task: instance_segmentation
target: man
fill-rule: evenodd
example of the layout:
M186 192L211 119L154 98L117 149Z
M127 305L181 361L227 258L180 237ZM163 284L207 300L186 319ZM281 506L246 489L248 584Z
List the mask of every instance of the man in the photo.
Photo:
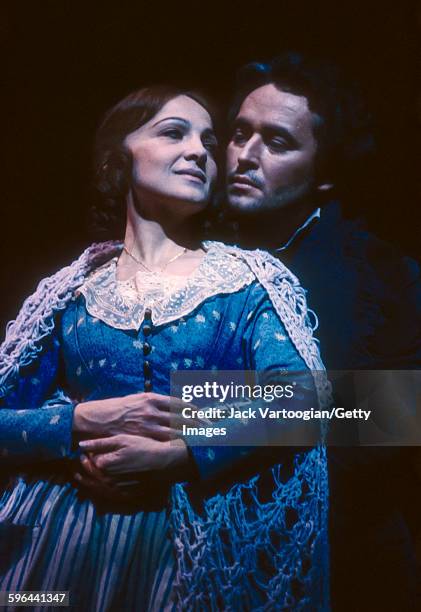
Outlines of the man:
M328 202L333 193L346 189L346 176L373 146L367 120L356 97L342 84L339 76L329 65L308 60L301 55L288 53L265 64L250 64L240 71L237 91L231 113L231 134L227 151L227 197L230 210L237 222L241 246L268 248L291 268L306 289L309 305L317 314L320 325L316 333L321 343L321 353L327 368L337 370L418 369L421 365L421 287L419 267L415 262L398 256L392 248L364 230L358 223L345 220L338 202ZM339 449L331 449L331 501L332 605L336 610L410 609L415 603L415 565L407 524L402 517L403 495L417 485L410 463L398 449Z

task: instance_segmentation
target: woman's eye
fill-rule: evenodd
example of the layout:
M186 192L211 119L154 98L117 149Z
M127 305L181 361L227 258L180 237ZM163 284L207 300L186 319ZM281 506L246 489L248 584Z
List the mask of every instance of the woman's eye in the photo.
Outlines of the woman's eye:
M171 139L178 140L183 138L183 132L179 129L175 128L171 128L166 130L162 132L162 136L163 135Z
M216 139L214 138L207 138L203 140L203 146L207 149L212 153L215 154L218 148L218 143Z

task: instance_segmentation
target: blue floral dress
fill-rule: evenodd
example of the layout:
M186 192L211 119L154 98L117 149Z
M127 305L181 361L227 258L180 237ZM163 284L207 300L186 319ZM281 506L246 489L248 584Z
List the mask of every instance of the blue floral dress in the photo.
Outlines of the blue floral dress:
M2 430L2 462L12 480L0 498L0 590L69 590L72 609L78 610L162 610L181 609L173 599L172 588L176 573L176 559L170 534L168 512L169 486L158 473L141 477L133 501L124 505L93 499L75 487L67 467L74 453L71 434L71 417L73 406L66 397L75 401L99 399L146 391L170 395L170 373L175 370L305 370L306 366L274 310L266 292L243 263L210 247L197 271L187 279L138 273L131 281L121 282L116 279L116 258L95 271L85 282L56 321L55 331L45 338L41 359L26 368L17 389L5 398L0 414ZM241 448L213 448L211 453L192 447L191 452L202 482L222 477L235 461L240 461ZM244 594L239 609L258 609L265 604L265 591L257 585ZM217 603L204 600L202 609L217 610ZM309 600L320 600L317 586ZM16 426L16 408L22 423Z

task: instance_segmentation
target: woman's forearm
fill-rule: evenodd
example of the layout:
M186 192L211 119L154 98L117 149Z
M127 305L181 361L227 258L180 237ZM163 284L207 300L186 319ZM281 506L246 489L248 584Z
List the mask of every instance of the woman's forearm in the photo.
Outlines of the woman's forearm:
M72 446L72 433L73 403L56 403L49 402L41 408L24 410L5 408L0 409L0 464L21 463L29 461L45 461L67 457L71 454Z

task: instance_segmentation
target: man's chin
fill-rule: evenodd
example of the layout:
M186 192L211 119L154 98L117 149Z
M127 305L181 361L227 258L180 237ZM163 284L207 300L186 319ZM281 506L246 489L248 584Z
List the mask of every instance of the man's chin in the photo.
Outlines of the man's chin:
M260 209L262 201L261 198L253 198L249 196L243 195L232 194L228 194L227 201L228 209L232 211L245 214L252 213Z

